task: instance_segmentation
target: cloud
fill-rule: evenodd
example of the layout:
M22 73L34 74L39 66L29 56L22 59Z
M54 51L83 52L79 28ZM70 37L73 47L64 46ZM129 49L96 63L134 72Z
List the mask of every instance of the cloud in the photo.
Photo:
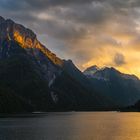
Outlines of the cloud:
M39 38L48 48L56 53L60 57L68 59L72 59L81 70L87 67L92 65L107 66L113 66L117 68L123 72L127 72L136 74L140 73L138 66L140 65L139 61L140 35L140 0L21 0L0 0L0 14L6 18L11 18L17 22L22 24L31 29L38 34Z
M114 57L114 61L113 59L114 63L118 66L122 66L121 65L125 64L125 58L123 54L117 53L116 53Z

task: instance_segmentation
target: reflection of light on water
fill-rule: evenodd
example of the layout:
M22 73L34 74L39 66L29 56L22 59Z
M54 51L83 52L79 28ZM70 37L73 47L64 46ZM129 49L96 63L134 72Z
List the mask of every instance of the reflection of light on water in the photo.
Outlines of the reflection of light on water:
M37 115L33 117L5 118L1 118L0 121L0 140L13 140L46 140L139 140L140 136L140 113L129 113L107 112L70 112L64 113L55 112L53 113L42 114L37 116Z
M135 140L135 139L139 140L140 136L140 114L138 113L126 113L108 112L109 113L103 112L99 113L99 112L91 113L78 113L74 115L73 122L74 127L76 131L77 132L73 132L75 137L79 137L78 138L77 140L83 140L87 139L96 140Z

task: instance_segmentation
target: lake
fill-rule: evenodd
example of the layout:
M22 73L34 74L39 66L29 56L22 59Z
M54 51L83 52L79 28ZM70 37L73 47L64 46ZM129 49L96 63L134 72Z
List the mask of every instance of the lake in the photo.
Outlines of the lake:
M65 112L67 113L61 112L63 113L48 113L40 115L22 117L4 118L0 118L0 140L140 140L140 113L130 113L108 112Z

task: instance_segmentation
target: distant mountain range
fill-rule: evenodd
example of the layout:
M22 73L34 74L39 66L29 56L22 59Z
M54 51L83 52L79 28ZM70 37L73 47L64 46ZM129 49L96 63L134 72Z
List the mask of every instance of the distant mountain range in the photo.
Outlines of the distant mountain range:
M84 71L84 73L77 69L71 60L63 60L59 58L42 44L38 40L36 34L31 30L21 25L16 23L10 19L5 19L2 17L0 17L0 113L18 113L38 111L69 111L73 110L78 111L87 110L85 111L94 110L112 110L117 108L121 106L127 106L135 103L140 97L140 81L136 76L128 75L121 73L113 68L108 68L100 69L96 66L91 67Z
M101 68L101 69L96 66L93 66L88 68L83 72L91 82L95 89L95 90L99 92L103 95L107 96L113 100L113 102L119 106L128 106L136 103L140 97L140 80L134 75L130 75L122 73L118 71L114 68L113 67L109 68L107 67Z

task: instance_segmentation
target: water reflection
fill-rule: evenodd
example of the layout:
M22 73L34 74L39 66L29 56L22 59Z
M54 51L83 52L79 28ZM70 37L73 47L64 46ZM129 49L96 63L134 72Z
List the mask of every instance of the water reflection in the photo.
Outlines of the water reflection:
M36 117L16 118L1 118L0 121L0 140L139 140L140 138L140 113L128 113L106 112L72 112L70 113L49 113L40 117Z

